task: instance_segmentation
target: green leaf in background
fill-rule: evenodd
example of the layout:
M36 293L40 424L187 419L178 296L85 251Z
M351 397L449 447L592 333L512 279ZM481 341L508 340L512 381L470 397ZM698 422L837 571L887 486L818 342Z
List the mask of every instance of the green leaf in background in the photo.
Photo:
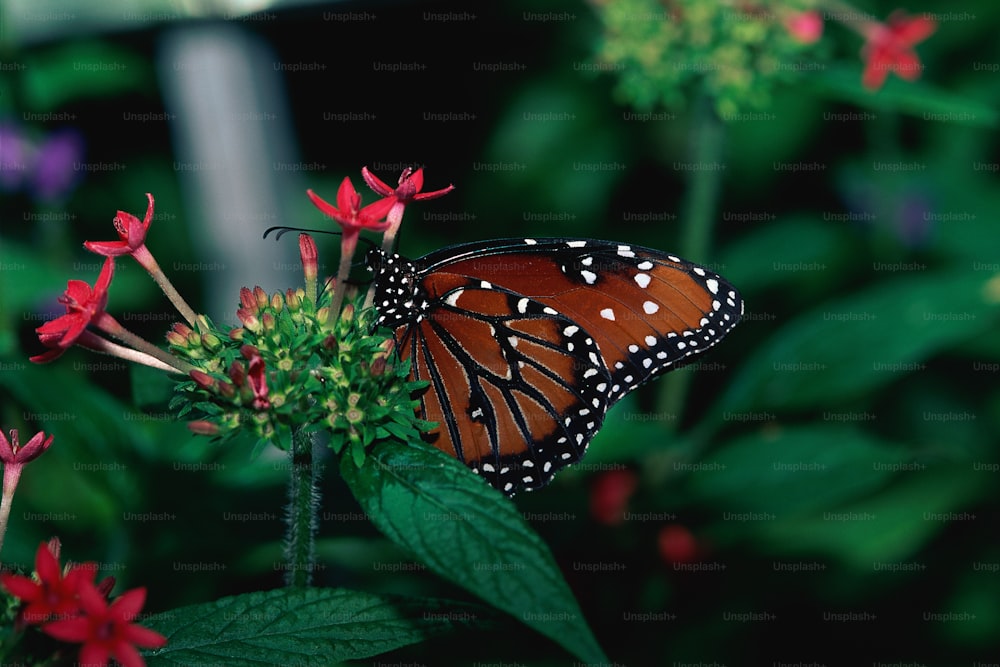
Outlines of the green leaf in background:
M25 103L28 108L37 113L49 112L76 98L101 98L139 90L154 91L156 79L147 59L133 51L103 40L67 43L67 44L31 54L24 71Z
M346 456L341 459L341 472L350 489L378 529L395 542L407 548L430 569L552 639L583 661L595 663L607 662L546 544L524 521L516 506L473 474L460 462L429 446L403 446L387 443L373 447L360 470Z
M876 495L811 515L755 522L754 539L758 547L765 551L786 555L828 554L860 570L874 571L874 564L899 563L910 558L939 532L944 530L953 522L975 521L975 510L965 511L990 493L994 483L988 474L970 474L971 463L938 463L919 469L900 473L892 486Z
M708 471L692 473L688 476L687 492L696 504L708 503L722 510L768 513L785 517L813 512L865 496L887 484L900 464L910 464L913 457L904 447L879 440L876 436L854 427L838 427L836 423L793 427L775 427L762 430L731 442L711 455L712 466Z
M998 120L997 108L987 103L953 94L919 81L903 81L890 76L882 90L873 93L863 87L860 69L855 67L831 65L824 69L802 78L801 86L819 95L866 108L889 112L899 112L915 116L923 120L964 124L981 127L995 127Z
M792 268L801 267L803 271L791 275L807 276L822 275L824 280L848 268L845 260L852 256L851 247L852 239L839 227L822 222L815 216L784 216L779 220L761 226L727 249L720 259L725 268L725 276L746 295L765 289L780 289L786 293L791 287L789 277ZM750 304L747 312L758 312L767 308L767 304ZM808 271L809 267L823 268L817 271Z
M285 588L224 598L211 603L184 607L151 617L142 624L168 637L167 646L146 656L149 667L195 666L231 667L277 665L325 667L339 661L366 658L450 632L488 625L481 620L488 611L476 605L433 599L371 594L351 590L312 588Z
M719 413L753 410L787 410L827 408L866 394L921 367L923 361L939 351L995 330L999 311L997 289L989 275L964 271L919 275L909 275L889 280L850 296L821 305L777 330L741 367L720 402Z

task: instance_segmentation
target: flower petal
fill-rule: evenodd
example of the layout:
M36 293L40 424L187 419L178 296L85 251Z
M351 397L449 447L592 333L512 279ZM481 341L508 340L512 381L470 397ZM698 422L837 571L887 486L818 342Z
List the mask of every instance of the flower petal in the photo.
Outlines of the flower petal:
M0 582L6 590L19 599L26 601L31 601L35 599L40 595L41 589L40 585L31 578L23 576L5 573L0 576Z
M398 200L393 195L379 200L362 208L358 215L360 226L367 228L374 228L377 222L386 216Z
M145 662L137 650L130 644L125 641L118 641L112 649L112 653L117 662L124 667L145 667Z
M374 175L367 167L362 167L362 174L363 178L370 188L378 194L384 197L393 194L394 190L384 182Z
M110 656L110 651L104 644L88 643L81 648L79 656L79 667L107 667Z
M86 241L83 245L88 250L97 254L108 257L120 256L129 254L132 250L126 242L122 241L110 241L104 242Z
M167 638L161 634L152 630L136 624L129 624L123 631L124 638L131 643L144 648L159 648L167 643Z
M90 629L91 625L88 619L82 615L77 617L52 621L43 625L41 630L50 636L62 641L73 642L83 642L90 638Z
M349 216L358 211L361 201L360 194L356 191L351 182L349 177L345 177L338 189L337 200L337 205L341 213Z

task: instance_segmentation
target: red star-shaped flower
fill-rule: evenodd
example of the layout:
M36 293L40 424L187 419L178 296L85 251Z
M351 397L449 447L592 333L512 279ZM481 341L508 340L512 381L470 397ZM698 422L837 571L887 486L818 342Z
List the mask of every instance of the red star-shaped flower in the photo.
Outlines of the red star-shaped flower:
M166 638L158 633L131 622L139 613L145 601L146 592L144 588L133 589L124 593L109 604L90 581L81 581L79 588L79 598L83 614L77 617L55 621L45 624L42 629L51 636L62 641L83 643L79 655L79 663L90 667L107 665L111 657L125 667L145 667L145 662L135 647L158 648L166 644Z
M52 349L29 359L36 363L47 363L59 357L83 335L89 324L101 322L105 317L110 318L105 312L108 296L107 291L113 276L114 268L114 261L112 257L107 257L93 289L84 281L70 279L64 295L58 301L66 306L67 313L44 324L36 329L39 338L43 345Z
M372 190L384 197L395 196L400 203L407 204L413 201L419 201L438 198L448 193L455 188L451 184L445 188L427 193L421 193L424 181L422 168L414 169L407 167L402 173L399 179L397 188L392 188L372 174L366 167L362 167L363 178Z
M46 543L42 543L36 552L35 567L37 579L6 573L0 576L3 586L13 595L28 604L21 610L21 616L28 624L40 624L52 616L71 615L80 609L79 590L83 582L91 585L97 569L93 564L81 564L70 568L64 576L60 569L58 561Z
M897 11L889 16L886 24L874 22L862 29L866 40L862 50L862 57L865 62L863 77L863 85L870 90L878 90L884 83L890 71L903 79L910 81L917 79L921 72L921 62L912 49L915 45L929 37L936 29L936 22L928 16L909 17L903 11Z
M349 177L345 177L338 190L336 207L323 200L311 190L307 190L308 195L316 207L339 223L344 231L345 237L349 234L357 236L361 229L369 229L375 231L383 231L388 227L389 223L383 220L396 201L394 197L387 197L361 208L361 196L354 188Z
M88 250L107 257L114 257L129 254L133 254L145 247L145 238L153 216L154 208L154 198L150 193L146 193L148 201L147 211L142 221L132 214L119 210L114 218L113 222L119 236L120 240L103 242L88 241L83 244Z

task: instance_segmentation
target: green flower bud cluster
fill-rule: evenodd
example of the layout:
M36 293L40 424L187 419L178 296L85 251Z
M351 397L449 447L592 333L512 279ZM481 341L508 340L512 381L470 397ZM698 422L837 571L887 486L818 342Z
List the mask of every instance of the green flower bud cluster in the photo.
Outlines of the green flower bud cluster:
M714 99L717 113L724 119L768 106L775 83L795 80L802 72L822 65L802 62L804 52L811 47L794 38L783 22L790 14L815 7L815 0L760 0L741 2L730 0L606 0L593 2L604 27L604 36L597 53L600 69L615 72L619 80L616 92L621 101L642 110L650 110L659 104L673 108L679 107L697 91Z
M328 318L331 289L321 291L318 309L301 289L268 295L260 288L241 290L241 308L236 312L243 326L227 332L220 331L207 317L199 316L194 329L180 323L166 335L172 352L200 368L179 384L171 405L180 415L195 418L188 426L195 432L225 439L246 431L257 437L257 452L269 442L287 450L293 429L324 430L330 434L329 446L339 454L347 448L357 465L363 463L365 448L382 439L413 441L434 425L414 416L418 401L412 397L427 383L409 381L409 362L399 362L391 335L374 330L374 309L358 310L364 295L345 305L337 321Z

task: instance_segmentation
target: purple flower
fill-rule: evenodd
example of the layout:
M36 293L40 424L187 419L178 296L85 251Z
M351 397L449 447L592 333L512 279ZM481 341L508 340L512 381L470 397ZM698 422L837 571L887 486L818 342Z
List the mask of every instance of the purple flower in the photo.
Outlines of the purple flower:
M80 173L73 167L82 160L84 144L81 134L76 129L63 129L53 133L46 138L38 150L33 178L33 188L36 198L45 201L51 201L57 199L71 191L76 184Z
M0 124L0 189L10 191L18 189L27 176L29 158L30 158L30 145L14 125Z

